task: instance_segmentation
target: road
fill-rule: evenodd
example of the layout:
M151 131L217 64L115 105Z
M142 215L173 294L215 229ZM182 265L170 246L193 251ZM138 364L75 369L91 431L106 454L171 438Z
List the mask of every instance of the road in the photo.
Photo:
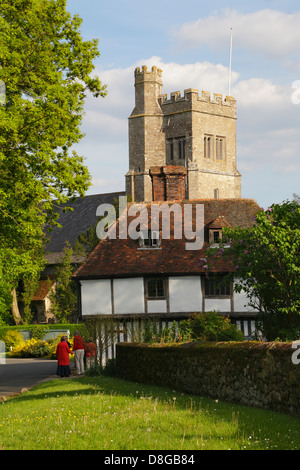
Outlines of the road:
M56 374L57 362L56 360L37 359L16 359L6 358L5 364L0 363L0 397L13 395L21 392L22 389L31 387L42 380L46 379L50 377L57 378Z

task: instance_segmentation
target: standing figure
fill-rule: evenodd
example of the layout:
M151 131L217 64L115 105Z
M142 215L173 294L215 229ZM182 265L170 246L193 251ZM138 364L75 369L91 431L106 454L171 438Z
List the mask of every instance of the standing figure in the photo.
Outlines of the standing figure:
M84 373L84 356L86 348L86 345L83 339L79 334L77 330L74 333L74 338L73 351L75 354L75 361L76 373L80 375Z
M90 338L89 341L86 346L86 364L87 368L90 368L93 363L95 362L96 356L96 350L97 348L95 343L94 343L92 338Z
M56 351L57 358L58 362L57 369L57 375L61 377L68 377L71 373L69 363L69 354L71 354L71 351L66 340L66 336L62 336L61 341L57 346Z

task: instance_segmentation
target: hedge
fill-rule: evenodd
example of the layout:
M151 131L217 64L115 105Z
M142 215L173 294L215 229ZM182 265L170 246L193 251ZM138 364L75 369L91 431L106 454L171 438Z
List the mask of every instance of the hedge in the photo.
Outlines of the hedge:
M232 343L193 343L166 345L152 345L127 343L117 344L116 367L116 373L118 377L132 381L169 387L185 392L252 406L264 408L300 416L300 364L292 362L292 357L295 350L290 343L273 343L247 341Z
M11 330L24 331L28 331L31 333L37 328L45 329L45 333L50 330L70 330L70 336L73 336L74 331L78 330L80 334L84 337L88 337L89 333L84 324L30 324L24 325L0 326L0 341L4 337L7 331Z

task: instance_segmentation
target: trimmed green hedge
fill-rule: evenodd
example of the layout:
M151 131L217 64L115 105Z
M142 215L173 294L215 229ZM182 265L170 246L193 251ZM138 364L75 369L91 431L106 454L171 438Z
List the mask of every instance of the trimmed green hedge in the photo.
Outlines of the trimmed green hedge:
M157 345L118 343L117 348L116 373L118 377L132 381L170 387L184 392L247 405L264 408L300 416L300 364L293 364L292 357L295 350L290 343L244 341L231 343L217 343L213 342Z
M0 326L0 341L5 336L6 332L11 330L24 331L28 331L32 334L37 328L44 329L45 333L51 330L69 330L72 338L74 331L78 330L81 335L86 339L89 335L88 330L84 324L30 324L26 325Z

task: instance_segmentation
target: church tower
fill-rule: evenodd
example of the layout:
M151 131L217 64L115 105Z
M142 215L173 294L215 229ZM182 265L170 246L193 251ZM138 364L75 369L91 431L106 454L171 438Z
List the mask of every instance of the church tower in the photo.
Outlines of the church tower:
M150 71L144 66L135 70L135 107L129 118L129 170L126 176L126 191L136 202L146 202L166 200L236 198L241 198L241 176L236 167L236 100L228 96L223 100L222 95L203 92L200 97L197 89L186 89L183 96L178 92L172 92L169 100L162 92L162 71L154 66Z

